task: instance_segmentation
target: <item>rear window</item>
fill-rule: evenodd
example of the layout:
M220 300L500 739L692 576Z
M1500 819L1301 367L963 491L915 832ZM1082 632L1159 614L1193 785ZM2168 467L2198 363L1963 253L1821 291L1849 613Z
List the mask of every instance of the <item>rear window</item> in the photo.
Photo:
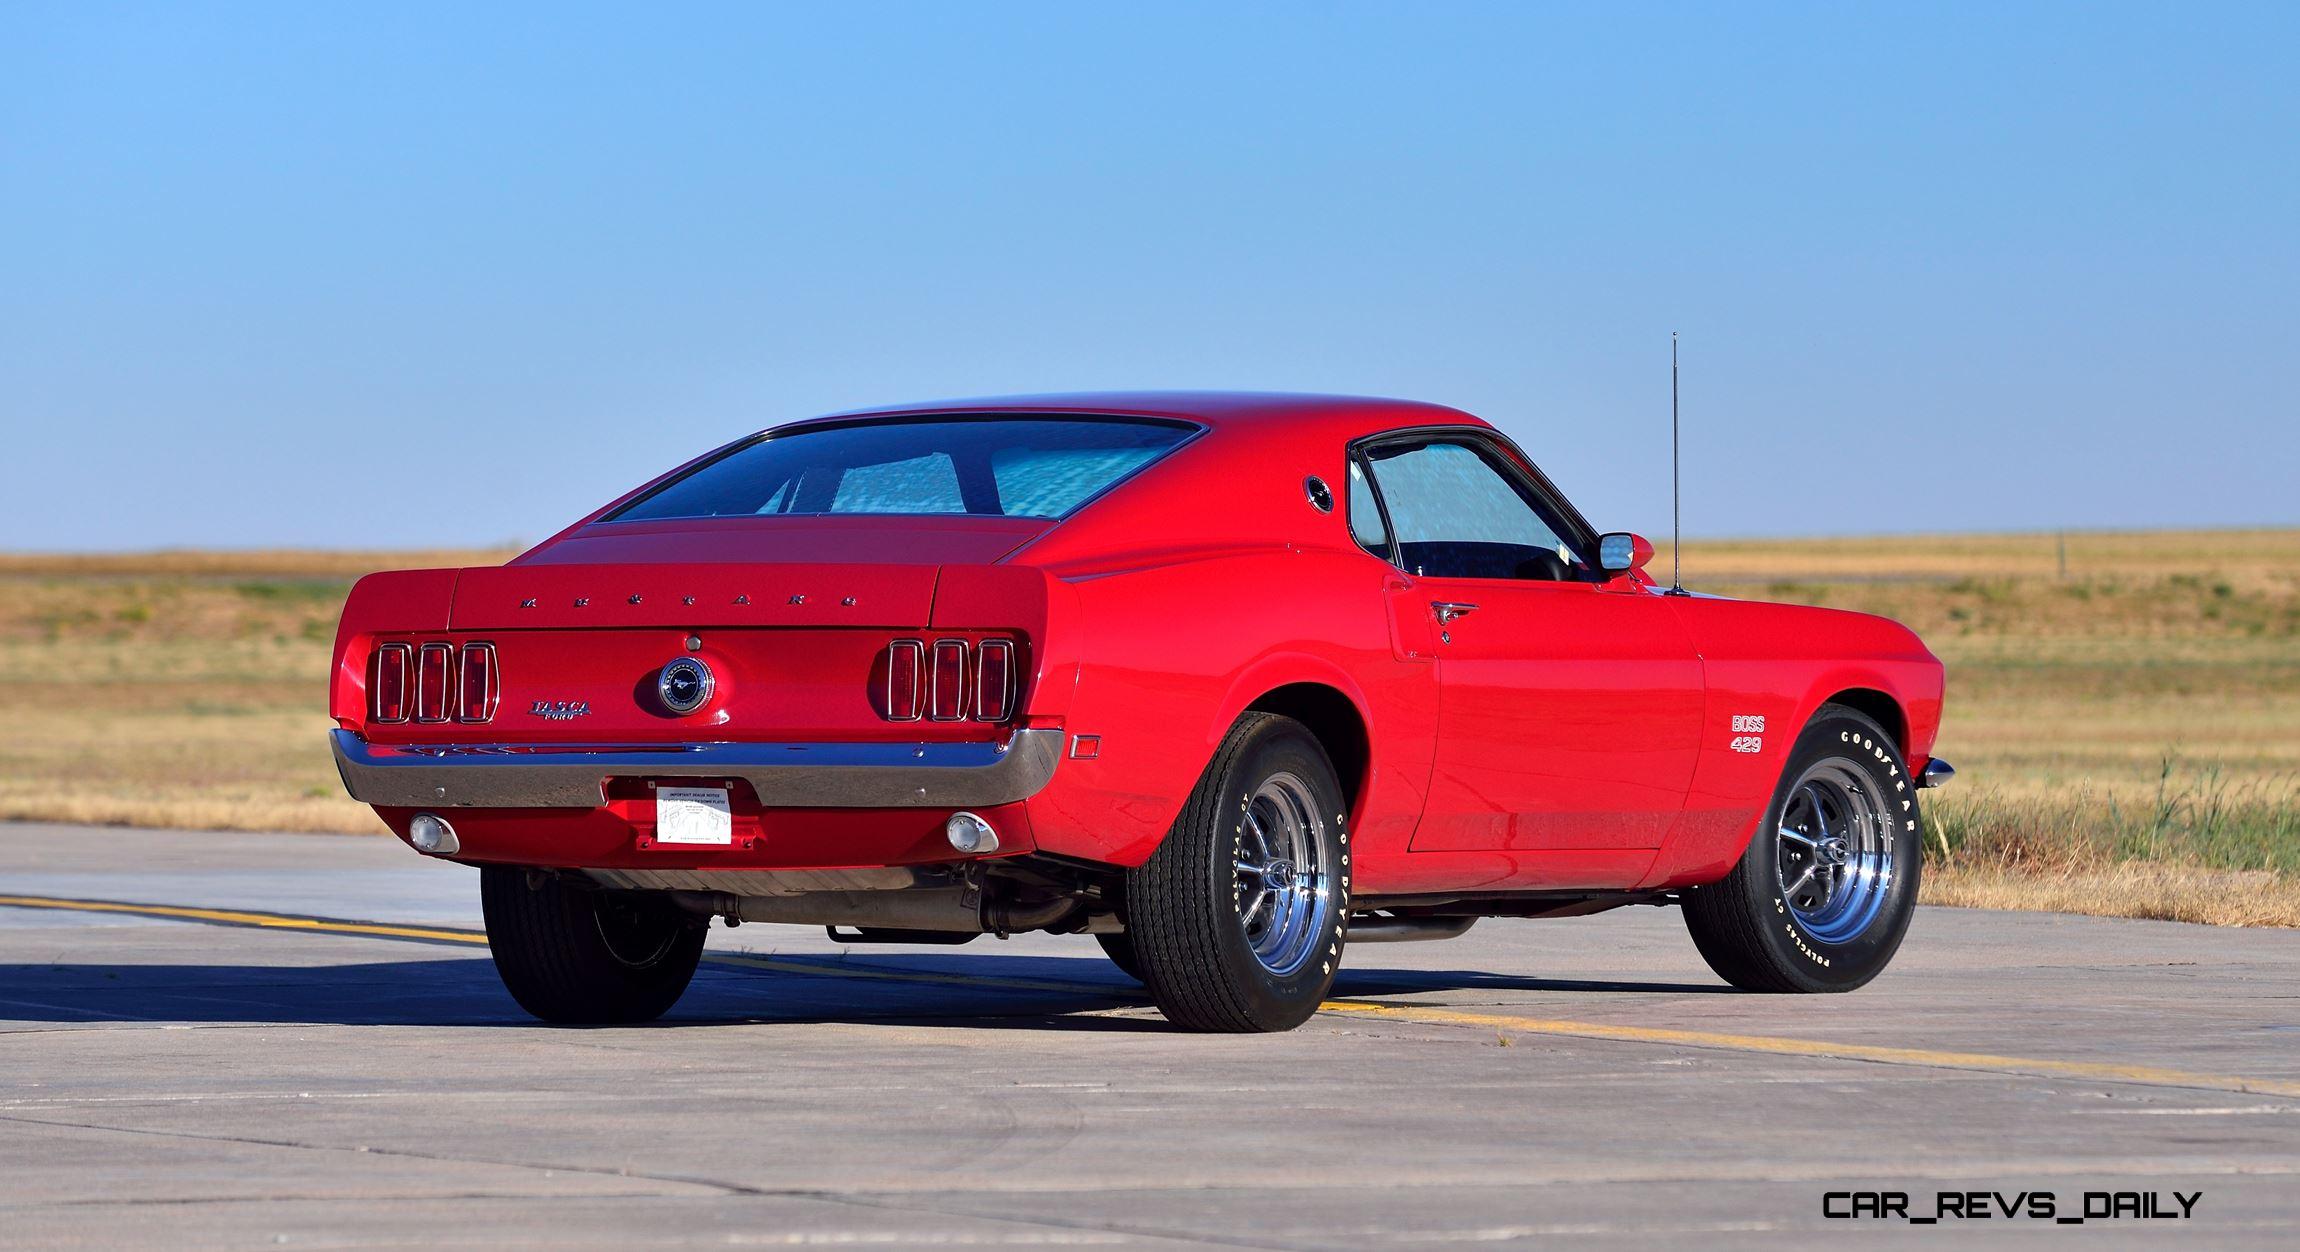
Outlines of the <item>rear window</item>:
M1058 417L883 421L803 429L760 437L662 486L605 519L619 521L774 514L936 514L1060 518L1177 445L1193 428L1166 422Z

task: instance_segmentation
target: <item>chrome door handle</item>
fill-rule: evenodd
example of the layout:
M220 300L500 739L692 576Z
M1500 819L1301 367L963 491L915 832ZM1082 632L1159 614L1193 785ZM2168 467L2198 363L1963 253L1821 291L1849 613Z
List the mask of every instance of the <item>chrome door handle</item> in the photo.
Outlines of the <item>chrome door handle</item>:
M1453 602L1432 602L1431 607L1439 624L1443 625L1448 624L1475 611L1479 606L1473 603Z

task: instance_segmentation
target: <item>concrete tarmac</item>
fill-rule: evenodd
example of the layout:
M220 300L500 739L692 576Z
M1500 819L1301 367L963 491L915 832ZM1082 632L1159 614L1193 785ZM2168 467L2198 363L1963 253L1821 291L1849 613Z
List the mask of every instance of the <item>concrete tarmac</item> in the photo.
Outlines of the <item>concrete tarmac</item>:
M2024 1245L2093 1209L2146 1208L2175 1216L2091 1216L2082 1229L2113 1242L2300 1247L2300 933L1927 908L1888 974L1850 996L1778 997L1734 993L1706 971L1673 910L1642 908L1562 921L1486 921L1457 941L1353 949L1326 1011L1287 1036L1203 1037L1171 1032L1088 939L1035 936L949 948L843 947L800 927L714 929L706 968L670 1019L644 1029L558 1030L526 1019L499 986L478 930L476 875L379 838L0 827L0 1246L1188 1245L1309 1250L1535 1243L1568 1235L1623 1247L1689 1239L1730 1248L1917 1238ZM1898 1195L1924 1228L1895 1216L1827 1217Z

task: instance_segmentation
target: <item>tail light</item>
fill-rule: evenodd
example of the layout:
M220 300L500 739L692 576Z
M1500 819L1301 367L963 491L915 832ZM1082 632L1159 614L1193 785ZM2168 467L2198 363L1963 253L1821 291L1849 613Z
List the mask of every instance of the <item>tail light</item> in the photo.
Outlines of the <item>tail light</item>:
M934 643L931 692L932 718L939 721L961 720L966 714L966 699L965 680L968 646L962 640L940 640Z
M447 721L452 711L453 689L450 663L455 650L447 643L429 642L421 645L418 651L415 709L415 720L420 723L437 723Z
M500 701L500 677L496 649L491 643L477 642L458 645L442 641L430 641L415 645L403 642L379 643L373 656L369 689L371 722L388 724L408 722L438 724L453 720L471 724L492 721Z
M458 687L458 720L467 723L483 723L491 720L494 715L499 694L495 648L489 643L467 643L461 648Z
M986 640L979 647L976 668L974 717L986 722L1004 721L1008 715L1012 689L1013 644L1006 640Z
M886 721L918 720L1003 722L1012 716L1018 688L1014 642L995 638L976 643L961 639L918 640L900 639L891 642L871 676L874 687L883 682L883 691L873 691L873 701Z
M889 648L887 655L886 696L882 713L889 721L916 721L922 715L920 694L924 679L924 644L917 640L896 640Z
M409 715L409 687L412 653L411 647L404 643L385 643L376 649L370 686L372 720L381 723L397 723L406 721Z

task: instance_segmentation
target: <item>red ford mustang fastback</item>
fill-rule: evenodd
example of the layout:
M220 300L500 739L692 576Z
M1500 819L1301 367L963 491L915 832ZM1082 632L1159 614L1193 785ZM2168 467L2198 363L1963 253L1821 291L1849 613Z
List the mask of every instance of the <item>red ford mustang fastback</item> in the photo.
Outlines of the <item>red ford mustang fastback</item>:
M849 942L948 943L1025 931L1090 934L1184 1028L1289 1029L1316 1010L1349 942L1453 937L1482 917L1563 917L1631 904L1679 903L1707 963L1736 986L1773 991L1847 991L1877 975L1903 939L1921 863L1916 790L1949 775L1930 755L1941 711L1943 667L1905 627L1861 614L1663 593L1642 570L1653 548L1637 535L1598 533L1513 443L1465 412L1413 402L1318 396L1177 393L1077 395L925 404L797 422L736 441L649 483L502 567L389 572L362 579L346 604L333 661L333 746L347 789L421 852L479 865L489 941L506 986L526 1009L553 1022L631 1022L660 1016L686 989L711 919L822 925Z

